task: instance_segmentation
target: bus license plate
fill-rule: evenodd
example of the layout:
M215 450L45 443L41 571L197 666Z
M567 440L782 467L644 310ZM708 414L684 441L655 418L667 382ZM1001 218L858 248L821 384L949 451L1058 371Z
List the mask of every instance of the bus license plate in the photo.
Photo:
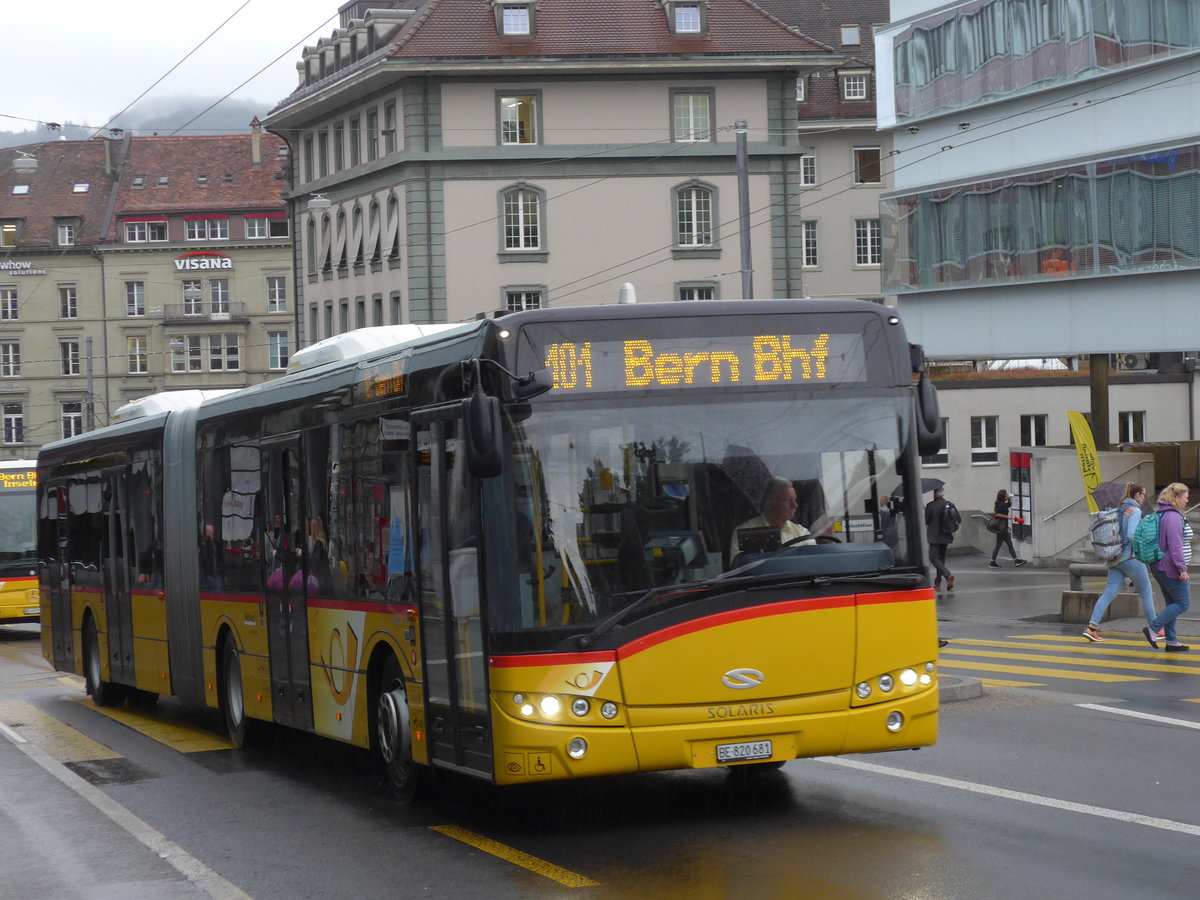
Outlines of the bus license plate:
M31 608L26 608L24 611L24 615L31 616L40 614L40 607L33 607Z
M768 759L773 755L772 741L771 740L716 745L716 757L718 763L736 762L754 760Z

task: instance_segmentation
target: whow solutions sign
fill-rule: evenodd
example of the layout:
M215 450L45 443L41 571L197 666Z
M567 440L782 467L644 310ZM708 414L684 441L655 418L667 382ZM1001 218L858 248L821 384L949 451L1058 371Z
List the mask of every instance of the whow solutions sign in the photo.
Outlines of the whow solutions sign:
M232 258L224 254L211 251L197 251L177 256L174 260L176 271L223 270L233 270L234 266Z

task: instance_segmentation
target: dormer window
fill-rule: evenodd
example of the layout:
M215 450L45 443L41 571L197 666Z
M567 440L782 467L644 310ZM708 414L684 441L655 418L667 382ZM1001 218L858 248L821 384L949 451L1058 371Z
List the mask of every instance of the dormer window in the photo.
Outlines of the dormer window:
M860 27L856 24L842 25L840 29L841 35L841 43L845 46L857 46L861 44L860 35Z
M531 37L535 35L535 3L528 0L493 0L493 6L495 11L497 32L501 37Z
M88 193L90 189L90 183L85 183L82 182L78 183L74 183L72 191L74 193Z
M664 0L664 6L667 16L669 29L672 34L682 36L707 35L707 0Z

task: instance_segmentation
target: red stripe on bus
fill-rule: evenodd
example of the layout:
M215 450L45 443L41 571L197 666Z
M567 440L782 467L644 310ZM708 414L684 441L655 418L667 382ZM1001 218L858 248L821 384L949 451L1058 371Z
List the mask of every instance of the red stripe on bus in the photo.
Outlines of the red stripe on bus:
M931 588L913 590L879 593L875 594L862 594L858 596L858 605L872 605L888 603L915 602L935 599L935 591Z
M225 593L206 592L200 592L200 598L202 602L223 602L236 603L257 604L265 598L258 595L252 595Z
M854 595L801 599L730 611L700 618L679 624L639 638L619 648L618 657L624 659L657 645L682 636L737 622L822 609L848 608L855 605Z
M616 662L616 651L592 651L573 653L564 653L512 656L497 656L489 658L489 666L501 668L529 667L582 664L605 662Z

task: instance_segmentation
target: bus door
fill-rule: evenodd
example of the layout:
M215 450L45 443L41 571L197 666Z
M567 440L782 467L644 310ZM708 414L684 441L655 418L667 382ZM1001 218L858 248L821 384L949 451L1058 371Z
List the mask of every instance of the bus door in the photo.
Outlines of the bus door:
M307 632L304 555L306 530L302 513L298 438L289 438L261 446L261 479L264 513L272 531L278 515L279 538L270 563L266 586L266 603L274 718L279 724L306 729L311 728L312 718Z
M106 615L110 681L133 685L135 681L132 611L129 586L128 523L126 517L126 503L124 469L111 469L101 473L102 530L100 536L100 564Z
M461 423L455 412L415 419L417 453L418 576L427 731L431 758L446 765L492 775L492 761L486 661L482 620L482 538L478 482L468 474L461 438Z
M42 616L43 648L46 651L45 640L48 633L52 661L56 670L73 672L75 656L73 645L71 596L73 583L68 521L68 486L65 479L48 483L43 496L43 507L39 512L43 534L45 577L42 583L43 608L49 608L49 620Z

